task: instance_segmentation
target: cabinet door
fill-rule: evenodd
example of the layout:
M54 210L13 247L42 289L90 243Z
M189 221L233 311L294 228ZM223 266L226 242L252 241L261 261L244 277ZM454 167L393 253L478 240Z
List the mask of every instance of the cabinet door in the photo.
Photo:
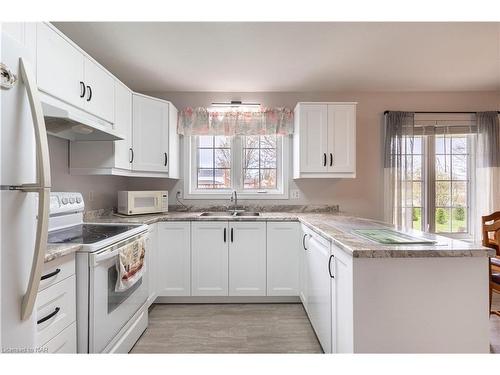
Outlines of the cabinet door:
M150 98L133 94L133 149L134 153L133 170L157 172L168 172L168 162L167 158L168 148L168 103Z
M85 109L89 112L109 122L114 122L114 80L112 76L108 74L105 70L89 59L85 57L84 69L84 80L86 87L86 91L84 99Z
M44 23L37 23L37 84L39 89L66 102L81 108L84 108L84 100L80 95L84 93L80 82L84 82L84 55L74 47L60 35Z
M168 125L169 131L168 164L168 174L169 178L180 178L180 156L179 135L177 131L178 110L169 102L169 120Z
M331 288L332 296L331 300L332 306L332 353L353 353L353 282L352 257L332 244L332 252L333 256L332 265L332 272L334 277L331 281Z
M230 240L229 253L229 296L266 296L266 222L236 222L229 225L229 236Z
M355 173L356 122L356 106L349 104L344 105L338 104L330 104L328 107L328 172L351 173Z
M157 277L157 287L159 296L191 296L191 253L190 230L190 222L165 222L158 224L158 237L159 241L157 266L158 270Z
M228 224L227 222L192 222L191 233L191 288L193 296L228 296Z
M307 287L308 275L308 250L307 243L310 236L304 229L302 225L301 237L301 241L299 253L299 296L301 300L305 310L308 311L308 306L307 295L308 291Z
M157 296L157 289L156 280L158 272L158 266L157 268L158 258L158 228L157 224L153 224L149 226L149 231L147 240L146 259L146 268L148 275L148 307L153 303Z
M299 293L299 252L303 250L300 247L300 224L297 222L267 222L267 295L272 296L297 296Z
M327 172L328 125L328 108L326 104L313 105L305 104L300 106L300 118L299 122L300 126L300 158L301 172Z
M331 292L330 288L331 280L328 269L330 254L330 243L317 235L313 235L308 242L309 249L308 274L308 312L310 320L322 347L326 353L331 352Z
M132 91L119 82L115 80L115 128L116 132L124 136L124 140L121 140L113 142L115 159L115 168L131 169L131 162L132 136Z

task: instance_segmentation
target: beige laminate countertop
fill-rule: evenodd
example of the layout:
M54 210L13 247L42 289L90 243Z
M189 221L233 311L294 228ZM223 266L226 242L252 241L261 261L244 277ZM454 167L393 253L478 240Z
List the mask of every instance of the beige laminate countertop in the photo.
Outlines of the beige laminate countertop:
M165 214L157 214L136 216L108 215L91 221L95 223L128 223L153 224L158 222L175 221L299 221L316 233L329 240L342 249L356 258L423 258L446 257L490 257L495 255L494 250L473 243L452 239L442 236L414 231L406 232L411 235L437 241L433 244L389 245L376 243L353 233L352 229L368 229L379 228L394 229L389 225L379 221L359 218L329 213L298 213L276 212L263 212L260 216L254 217L214 216L201 217L199 212L170 212ZM80 245L68 244L55 245L49 244L45 261L47 262L57 257L79 250Z

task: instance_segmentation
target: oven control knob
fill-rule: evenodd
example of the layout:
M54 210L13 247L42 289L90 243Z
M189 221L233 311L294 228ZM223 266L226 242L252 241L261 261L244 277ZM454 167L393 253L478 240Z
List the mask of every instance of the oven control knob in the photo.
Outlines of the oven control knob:
M73 204L75 203L75 198L74 197L70 197L69 200L70 203Z
M67 204L68 202L68 198L67 197L63 197L61 201L62 201L63 204Z
M82 199L80 196L77 196L76 198L76 202L79 203L81 203Z

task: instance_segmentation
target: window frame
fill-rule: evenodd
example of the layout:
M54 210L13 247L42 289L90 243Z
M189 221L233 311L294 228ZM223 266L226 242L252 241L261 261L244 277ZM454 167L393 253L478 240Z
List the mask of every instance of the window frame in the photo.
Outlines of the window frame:
M289 161L291 153L290 148L291 147L290 136L283 135L283 136L278 135L276 151L277 159L277 189L267 190L255 190L243 189L243 159L244 155L243 140L243 136L235 136L231 137L231 187L224 189L199 189L197 186L197 171L198 167L197 148L199 138L196 136L183 137L184 161L184 181L184 199L194 199L227 200L233 191L236 190L240 199L246 199L251 200L256 199L260 200L273 199L289 199Z
M421 198L422 210L421 214L422 226L422 231L457 239L472 239L474 234L474 226L471 220L474 209L475 183L475 153L475 143L474 134L449 134L449 136L462 135L467 138L467 165L467 170L468 174L467 179L467 200L468 204L467 211L467 232L436 232L435 212L436 210L436 187L435 164L436 160L435 143L436 135L432 134L422 135L423 151L422 169L423 189ZM452 178L450 173L450 179Z

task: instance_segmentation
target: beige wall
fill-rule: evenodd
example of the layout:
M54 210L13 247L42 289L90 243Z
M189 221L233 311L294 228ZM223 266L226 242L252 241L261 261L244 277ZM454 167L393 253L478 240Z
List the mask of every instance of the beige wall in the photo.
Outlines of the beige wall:
M240 100L250 102L258 102L265 106L288 106L293 108L298 101L357 101L357 179L311 179L291 182L290 189L300 189L301 195L300 200L278 201L284 204L322 204L326 203L339 204L342 211L359 216L379 219L383 218L382 142L383 134L383 110L436 111L476 111L500 109L500 92L494 92L395 92L311 93L281 93L277 92L257 93L183 92L146 93L169 100L179 109L189 106L208 106L212 102L223 102L233 100ZM109 177L105 176L83 177L68 175L66 141L51 139L51 158L53 173L53 184L55 189L83 191L86 196L92 188L96 192L94 201L89 203L92 208L110 207L115 204L116 191L126 186L130 189L169 189L171 196L171 204L175 201L175 191L183 189L182 181L159 179ZM190 204L197 202L189 200Z

